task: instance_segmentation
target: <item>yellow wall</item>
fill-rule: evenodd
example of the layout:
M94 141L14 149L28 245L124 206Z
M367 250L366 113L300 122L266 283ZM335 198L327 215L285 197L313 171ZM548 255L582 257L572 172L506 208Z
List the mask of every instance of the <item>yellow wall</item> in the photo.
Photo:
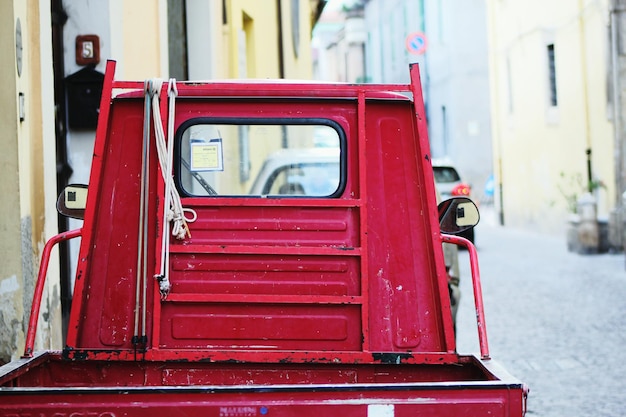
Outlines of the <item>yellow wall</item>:
M118 61L116 74L117 78L131 80L142 80L153 77L168 78L167 63L167 0L109 0L111 27L111 58Z
M608 187L597 192L599 214L605 217L614 206L613 130L609 119L610 109L607 105L607 88L609 51L607 43L607 1L582 1L555 2L510 0L504 1L489 0L488 4L490 40L490 59L494 162L497 182L501 181L503 189L503 207L505 224L557 233L564 230L569 212L564 194L582 193L586 184L587 173L586 148L592 148L593 176L602 181ZM555 46L558 105L552 108L549 103L549 92L547 46L550 42ZM576 184L576 178L582 178L582 187Z
M280 61L278 38L278 7L276 1L238 0L227 1L228 24L227 35L229 48L229 68L228 77L233 78L277 78L280 74ZM311 33L311 8L313 4L308 0L300 0L299 19L300 24L299 55L295 56L291 34L292 29L291 18L291 2L287 0L281 0L283 64L285 78L310 79L312 72L310 45ZM240 67L242 57L239 46L242 42L239 35L241 31L245 31L246 45L247 75L243 77Z
M54 106L53 102L50 21L50 8L48 3L37 0L0 2L1 37L0 79L4 92L0 100L0 144L2 148L0 168L0 191L4 197L0 206L0 228L3 232L0 242L0 304L2 308L0 319L0 360L16 359L23 349L26 328L41 250L46 239L56 233L56 217L54 213L54 203L56 196L54 138ZM60 348L60 293L58 277L58 262L53 259L42 305L42 311L36 348L49 347ZM16 23L19 18L21 27L22 49L22 72L18 75L16 61ZM20 104L20 92L23 96L23 105Z
M214 53L211 59L218 63L214 73L229 78L244 78L241 70L243 55L240 47L243 43L239 36L241 32L245 33L245 66L246 78L276 78L280 76L278 11L277 0L226 0L227 24L222 28L222 2L210 2L210 27L217 29L211 31L210 37L220 37L222 40L206 39L208 53ZM111 58L118 60L118 78L131 79L143 79L156 76L166 78L167 74L167 0L139 0L135 1L119 0L110 0L111 32ZM291 32L291 0L281 0L284 75L288 78L310 79L312 72L310 45L312 26L311 18L316 1L300 0L298 19L300 23L299 54L295 57Z
M3 58L0 62L0 83L3 87L4 93L0 98L0 126L0 145L4 151L0 153L0 173L4 179L0 183L0 193L11 198L0 198L0 228L14 239L0 239L0 251L2 258L0 265L0 302L5 306L0 322L0 361L7 361L11 359L12 351L23 343L23 332L12 328L12 322L17 319L21 320L24 311L23 300L23 286L21 260L21 250L16 240L20 235L20 197L18 169L18 152L17 131L18 127L17 112L17 76L15 64L15 14L12 2L0 2L0 48Z

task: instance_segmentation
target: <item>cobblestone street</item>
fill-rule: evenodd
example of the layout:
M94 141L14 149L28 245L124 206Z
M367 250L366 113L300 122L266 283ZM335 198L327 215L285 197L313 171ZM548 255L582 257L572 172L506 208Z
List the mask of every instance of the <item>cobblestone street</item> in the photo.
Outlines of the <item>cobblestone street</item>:
M476 231L476 243L478 250L491 357L530 387L527 416L555 417L626 416L626 276L624 254L578 255L567 251L565 237L546 236L498 226L492 213L486 210ZM460 251L460 260L462 271L462 296L457 325L459 352L478 352L478 345L467 251Z

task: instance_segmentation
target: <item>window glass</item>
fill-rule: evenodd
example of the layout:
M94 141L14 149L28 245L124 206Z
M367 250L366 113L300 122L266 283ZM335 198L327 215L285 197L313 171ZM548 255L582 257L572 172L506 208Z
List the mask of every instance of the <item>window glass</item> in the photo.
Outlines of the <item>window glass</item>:
M551 106L558 106L557 83L556 76L555 53L555 49L554 44L548 44L547 47L548 62L549 84L549 100Z
M320 197L335 196L340 192L341 176L341 142L338 130L329 124L284 124L261 122L246 124L208 123L200 122L182 127L177 146L178 167L177 176L178 186L186 196L293 196Z
M460 177L455 169L451 167L437 167L433 167L433 171L435 179L435 182L440 183L447 183L460 181Z

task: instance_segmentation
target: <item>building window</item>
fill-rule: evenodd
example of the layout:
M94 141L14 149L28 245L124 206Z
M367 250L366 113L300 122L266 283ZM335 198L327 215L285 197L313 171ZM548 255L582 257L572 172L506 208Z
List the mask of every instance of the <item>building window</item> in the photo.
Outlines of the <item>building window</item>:
M549 95L550 105L554 107L558 105L557 85L556 80L555 54L554 43L547 45L548 71L549 81Z

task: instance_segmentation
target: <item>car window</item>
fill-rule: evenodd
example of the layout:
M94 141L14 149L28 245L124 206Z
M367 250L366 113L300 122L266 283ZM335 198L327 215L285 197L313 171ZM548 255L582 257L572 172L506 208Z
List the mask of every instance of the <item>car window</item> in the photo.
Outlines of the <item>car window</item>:
M177 161L176 182L183 195L193 196L297 196L318 197L333 196L338 193L342 180L340 128L335 124L321 119L317 125L308 120L306 124L283 124L269 120L253 120L243 124L226 123L203 119L183 124L177 136Z
M309 162L303 163L295 161L292 163L288 163L279 167L265 179L260 179L261 185L260 194L265 195L294 195L319 197L332 195L337 191L340 182L339 173L339 162ZM257 194L253 190L251 194Z
M460 177L455 169L451 167L433 167L433 171L435 179L435 182L440 183L448 183L460 181Z

